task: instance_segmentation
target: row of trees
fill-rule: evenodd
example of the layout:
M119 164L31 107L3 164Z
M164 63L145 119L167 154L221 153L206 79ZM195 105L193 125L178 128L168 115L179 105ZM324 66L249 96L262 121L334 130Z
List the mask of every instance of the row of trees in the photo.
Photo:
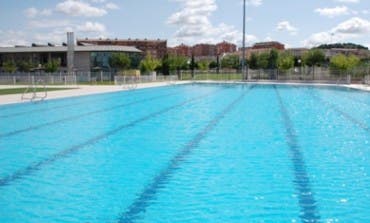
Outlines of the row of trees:
M3 66L2 66L5 72L12 73L16 71L27 72L39 70L43 70L47 72L55 72L59 69L60 65L60 61L55 59L43 64L35 64L31 62L27 61L18 61L16 64L15 62L11 60L3 62Z
M253 53L250 58L247 62L250 69L278 69L284 71L288 70L294 67L306 66L310 67L323 66L328 66L333 69L336 69L342 71L347 71L359 65L361 61L357 56L351 55L348 56L341 54L334 56L328 60L325 55L321 50L317 49L313 49L308 51L300 58L295 57L287 52L279 52L275 50L272 50L269 52L262 53L258 55Z
M141 60L134 59L125 53L113 53L109 62L110 67L116 70L139 69L143 72L149 72L156 71L164 74L168 74L175 71L180 72L180 70L196 69L205 71L211 69L241 69L241 62L238 55L228 55L217 59L216 61L206 60L195 61L194 58L189 58L181 56L167 55L160 60L155 58L148 54ZM353 55L347 56L340 54L333 57L328 61L323 52L319 49L312 49L307 52L300 58L295 57L287 52L279 52L275 50L258 54L252 54L247 62L249 69L278 69L284 71L288 70L294 67L305 66L313 67L318 66L328 65L332 68L337 70L346 71L355 67L360 64L360 59ZM3 64L3 69L7 72L14 72L17 70L27 72L34 70L44 70L47 72L53 72L57 71L60 65L60 60L52 60L42 65L37 65L24 61L19 61L17 64L12 61L5 61Z

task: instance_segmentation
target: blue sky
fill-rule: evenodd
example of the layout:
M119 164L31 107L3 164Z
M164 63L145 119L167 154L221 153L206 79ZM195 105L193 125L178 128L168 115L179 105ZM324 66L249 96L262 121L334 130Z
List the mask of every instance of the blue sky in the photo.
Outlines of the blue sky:
M66 31L74 31L77 38L98 38L130 38L167 39L170 46L182 43L193 45L200 42L215 43L224 40L241 45L242 15L242 0L0 0L0 46L16 45L27 45L31 43L60 43L66 40ZM322 43L339 42L354 42L370 47L370 7L369 0L302 0L298 1L288 0L247 0L247 46L260 41L275 40L283 43L290 47L311 47Z

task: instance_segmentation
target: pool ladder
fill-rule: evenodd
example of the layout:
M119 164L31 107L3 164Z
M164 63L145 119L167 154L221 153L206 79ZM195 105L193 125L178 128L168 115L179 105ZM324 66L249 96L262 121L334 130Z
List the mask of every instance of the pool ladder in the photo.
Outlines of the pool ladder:
M46 98L47 98L47 92L46 83L42 80L40 79L35 82L36 81L32 80L32 84L30 84L22 94L21 99L22 100L28 100L32 102L37 101L35 100L42 101ZM43 84L43 90L40 95L36 94L38 93L37 90L39 85ZM30 97L27 96L30 94Z
M132 90L136 89L138 85L137 80L138 78L135 76L123 76L124 80L122 85L123 89Z

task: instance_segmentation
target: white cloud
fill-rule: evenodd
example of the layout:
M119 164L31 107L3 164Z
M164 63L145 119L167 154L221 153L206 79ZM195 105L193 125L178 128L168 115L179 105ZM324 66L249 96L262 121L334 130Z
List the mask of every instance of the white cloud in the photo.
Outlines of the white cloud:
M44 9L40 11L40 15L43 16L51 16L52 14L52 10L50 9Z
M351 34L355 35L366 34L370 34L370 20L362 19L358 17L354 17L350 19L342 23L341 23L336 27L333 30L334 33Z
M239 44L241 43L242 33L233 26L222 23L217 25L211 24L210 17L213 12L217 10L216 0L175 0L182 5L182 10L174 13L168 18L167 23L178 27L177 31L176 31L172 40L170 40L169 45L173 45L183 43L192 45L200 42L211 43L219 42L223 40ZM247 41L254 42L257 38L252 35L246 35Z
M31 20L28 25L29 25L29 27L33 29L38 28L38 29L53 28L63 27L72 26L71 22L68 20L48 20L43 19L39 20Z
M24 11L24 12L27 17L31 18L35 17L38 13L38 10L36 8L32 7L27 9Z
M262 0L247 0L246 3L248 5L254 6L257 7L261 5L262 5L263 1L262 3Z
M335 0L336 2L347 3L358 3L361 1L359 0Z
M88 3L80 1L70 0L64 0L66 1L57 4L56 9L59 12L72 16L96 17L102 16L106 14L107 12L105 9L94 7Z
M111 3L107 3L105 6L106 9L113 10L119 9L119 8L116 4L109 2Z
M343 22L339 24L335 27L328 31L321 32L313 34L307 39L302 42L305 47L311 47L326 43L346 41L347 40L351 40L365 36L370 34L370 20L363 19L356 17L350 19Z
M16 45L29 45L29 42L27 38L28 36L22 31L11 30L3 31L0 30L0 46L4 47L8 47Z
M102 33L106 32L106 29L104 25L100 23L96 22L86 22L86 23L82 25L78 25L77 27L77 31L91 33L91 32L98 33Z
M296 35L298 30L297 28L291 25L289 21L282 21L278 23L276 29L279 31L286 31L290 33L292 35Z
M330 8L319 8L315 9L315 13L316 12L323 16L328 16L326 17L332 18L338 16L346 15L349 14L349 9L345 6L336 6L338 7Z
M52 15L52 10L50 9L45 9L39 10L33 7L29 8L27 8L24 12L27 17L29 18L33 18L39 16L48 16Z

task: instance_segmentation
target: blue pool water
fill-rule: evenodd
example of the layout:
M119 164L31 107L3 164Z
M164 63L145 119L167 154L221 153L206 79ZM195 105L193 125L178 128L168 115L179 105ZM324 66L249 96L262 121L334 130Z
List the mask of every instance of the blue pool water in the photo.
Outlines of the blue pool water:
M47 101L42 103L0 106L0 223L28 222L32 223L67 222L97 223L162 222L210 223L273 222L370 222L370 93L339 88L299 86L190 84Z

